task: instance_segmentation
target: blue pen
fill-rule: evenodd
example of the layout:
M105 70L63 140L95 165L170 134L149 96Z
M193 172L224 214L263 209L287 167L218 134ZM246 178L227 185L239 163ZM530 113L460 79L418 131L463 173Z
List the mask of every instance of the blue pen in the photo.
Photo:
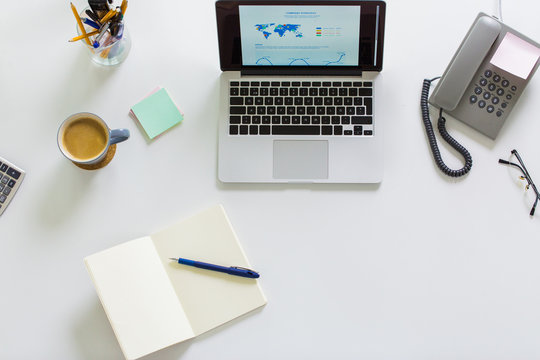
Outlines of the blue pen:
M87 18L81 18L81 19L83 23L88 25L94 28L99 30L100 29L100 25L97 23Z
M246 268L233 266L227 267L196 261L187 259L179 258L169 258L178 263L203 269L215 271L248 278L258 278L260 275L256 272L252 270Z
M102 38L109 28L110 27L110 23L107 23L101 27L100 32L95 39L93 45L94 48L98 48L100 46L100 42Z

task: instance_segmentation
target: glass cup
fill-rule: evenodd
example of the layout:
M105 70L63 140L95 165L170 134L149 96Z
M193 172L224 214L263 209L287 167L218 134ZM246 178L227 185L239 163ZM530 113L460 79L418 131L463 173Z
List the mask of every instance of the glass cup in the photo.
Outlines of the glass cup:
M118 32L117 37L111 36L109 30L101 39L99 47L94 47L94 42L96 39L97 35L89 36L90 44L83 39L80 41L86 49L92 61L100 65L109 66L117 65L123 62L127 57L131 48L131 38L124 21L121 21L122 30ZM83 24L86 34L97 30L96 29L87 24ZM83 35L80 27L76 23L76 27L78 35ZM88 9L84 9L79 16L82 18L87 16L85 12Z

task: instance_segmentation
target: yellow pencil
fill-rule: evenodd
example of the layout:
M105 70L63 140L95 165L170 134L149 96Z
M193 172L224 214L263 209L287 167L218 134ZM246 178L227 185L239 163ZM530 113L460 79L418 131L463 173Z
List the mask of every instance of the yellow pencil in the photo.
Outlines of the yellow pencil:
M101 24L105 24L108 21L114 16L117 14L116 9L111 9L100 21Z
M124 16L127 9L128 2L127 0L123 0L120 7L121 9L122 16L123 14Z
M99 30L97 30L90 32L85 35L81 35L73 38L69 40L69 42L73 42L78 41L83 39L87 39L91 36L99 34Z
M82 34L86 36L87 34L80 18L77 10L73 4L74 3L70 3L71 5L72 10L77 21L77 22ZM92 45L88 38L89 37L86 37L84 38L88 45Z

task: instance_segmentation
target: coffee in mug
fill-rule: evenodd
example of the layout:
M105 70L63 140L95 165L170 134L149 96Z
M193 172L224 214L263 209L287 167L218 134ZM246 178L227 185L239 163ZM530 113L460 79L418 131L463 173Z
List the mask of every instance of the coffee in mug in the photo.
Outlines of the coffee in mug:
M110 145L129 139L129 130L125 129L119 129L111 130L101 118L94 114L88 113L78 113L67 118L61 125L58 131L57 139L58 145L62 153L70 160L78 164L96 164L104 158L108 150Z

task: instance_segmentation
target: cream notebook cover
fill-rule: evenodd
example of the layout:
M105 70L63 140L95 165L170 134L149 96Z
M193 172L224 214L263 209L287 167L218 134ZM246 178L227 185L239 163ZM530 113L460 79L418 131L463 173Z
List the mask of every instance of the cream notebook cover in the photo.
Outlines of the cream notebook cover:
M218 205L190 218L176 223L150 236L139 238L87 257L84 261L126 359L135 359L171 345L194 337L266 304L266 300L257 280L182 265L169 260L170 257L180 257L227 266L251 267L222 207Z

